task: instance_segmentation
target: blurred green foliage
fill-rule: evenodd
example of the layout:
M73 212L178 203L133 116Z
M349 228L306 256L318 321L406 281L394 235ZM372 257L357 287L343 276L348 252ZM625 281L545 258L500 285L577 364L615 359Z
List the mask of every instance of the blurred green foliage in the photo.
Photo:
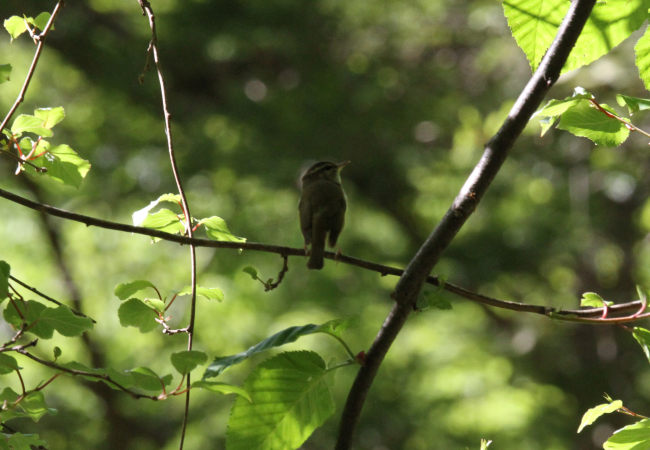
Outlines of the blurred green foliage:
M317 159L352 160L342 175L349 203L346 228L339 241L344 254L404 267L453 200L530 75L529 63L510 35L500 4L489 1L397 0L191 1L154 1L163 69L167 81L176 151L194 217L222 216L232 233L254 242L302 247L297 211L299 172ZM630 335L620 329L555 323L545 318L488 308L445 294L454 307L450 312L433 309L412 317L389 353L369 394L356 439L359 450L476 448L481 438L493 440L492 448L579 449L596 447L626 420L613 414L579 435L580 416L607 392L641 414L650 410L650 367ZM553 129L541 137L535 120L516 146L487 195L434 271L453 283L500 299L575 309L583 292L591 290L616 303L635 299L635 284L650 284L650 215L647 141L634 135L618 148L595 147L590 141ZM150 34L136 0L90 0L67 3L52 32L20 113L30 114L36 107L65 107L66 117L49 141L68 144L93 166L79 190L35 177L36 190L13 175L13 161L0 158L0 187L71 211L129 224L132 213L175 187L167 154L157 76L151 71L139 85ZM189 253L187 247L51 219L51 225L61 234L61 262L38 214L1 199L0 258L10 262L13 275L64 302L72 297L60 268L66 264L81 295L83 311L98 321L87 340L55 339L40 342L34 353L49 356L56 345L63 349L59 362L74 360L123 370L146 365L158 373L173 373L169 354L186 349L186 337L120 327L115 285L148 279L165 293L189 285ZM308 271L302 258L290 258L290 269L279 288L269 292L240 269L252 264L262 280L277 276L283 261L276 254L198 249L199 285L223 289L223 303L199 299L195 348L213 357L237 354L281 329L357 314L362 322L345 336L355 352L368 349L392 305L389 295L397 280L329 261L320 273ZM139 401L95 383L60 376L45 393L49 405L61 411L34 424L26 418L12 421L19 432L37 432L54 449L177 449L183 406L180 397L163 402ZM549 98L565 98L578 85L590 90L600 101L615 105L615 94L648 97L633 65L633 41L625 42L610 55L560 79ZM186 448L223 448L227 415L233 399L198 390L193 396ZM7 111L14 102L33 56L33 43L24 35L11 43L8 34L0 42L0 64L12 64L11 81L0 86L0 111ZM356 369L339 369L335 387L337 413L302 446L306 449L332 448L339 416ZM311 350L342 362L347 356L333 339L312 335L287 347ZM1 18L51 11L55 2L6 0L0 4ZM239 384L264 356L258 355L222 376L225 382ZM167 313L177 328L187 325L189 297L181 297ZM22 358L26 382L34 385L52 373ZM650 122L643 111L634 116L635 125L650 131ZM4 376L1 384L19 390L15 377ZM13 333L2 325L3 343Z

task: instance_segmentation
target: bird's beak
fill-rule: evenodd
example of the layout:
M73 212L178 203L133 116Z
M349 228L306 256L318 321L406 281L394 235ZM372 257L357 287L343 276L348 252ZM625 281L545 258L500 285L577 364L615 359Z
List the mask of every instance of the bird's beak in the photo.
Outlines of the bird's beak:
M337 166L337 168L339 171L349 164L350 164L350 161L346 161L339 163Z

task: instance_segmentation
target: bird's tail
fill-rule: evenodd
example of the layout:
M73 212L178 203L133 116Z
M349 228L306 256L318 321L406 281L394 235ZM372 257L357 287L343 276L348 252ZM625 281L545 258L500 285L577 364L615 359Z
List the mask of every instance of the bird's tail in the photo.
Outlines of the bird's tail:
M327 234L327 230L322 230L314 229L312 233L311 252L310 257L306 266L310 269L321 270L324 266L324 254Z

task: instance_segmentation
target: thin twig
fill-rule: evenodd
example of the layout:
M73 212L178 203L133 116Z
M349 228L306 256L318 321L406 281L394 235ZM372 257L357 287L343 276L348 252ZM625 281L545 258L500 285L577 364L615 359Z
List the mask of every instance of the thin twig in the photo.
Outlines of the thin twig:
M341 418L336 450L349 450L352 446L354 435L366 397L381 364L385 356L413 310L424 283L446 249L473 212L496 176L512 147L550 88L555 83L589 16L596 0L573 0L553 42L546 53L538 68L520 95L507 118L495 136L487 143L482 158L476 166L450 208L411 261L397 284L393 297L396 302L367 354L365 363L358 372L348 397Z
M284 260L284 264L282 269L281 270L278 275L277 281L274 283L269 284L265 284L265 291L269 291L274 289L278 287L282 281L284 277L284 276L289 269L288 266L288 256L286 255L281 255Z
M171 115L169 111L165 87L165 83L162 71L158 50L155 16L148 0L138 0L143 12L148 18L151 31L151 42L148 51L146 68L149 64L149 52L152 56L157 70L159 80L168 146L169 155L173 173L182 202L182 206L185 217L185 228L188 238L193 239L193 231L191 223L191 215L188 202L182 185L174 152L171 125L170 123ZM190 317L189 324L187 328L188 340L188 350L192 350L194 334L194 330L196 311L196 248L194 244L190 244L191 280L191 296ZM180 449L183 449L184 442L189 415L190 395L190 373L187 376L187 383L188 389L186 395L185 409L180 442Z
M107 382L130 395L134 399L144 398L156 401L160 399L156 396L152 396L136 393L121 385L112 379L109 375L103 374L97 374L73 369L69 369L60 365L40 358L30 353L23 349L18 349L17 352L22 354L35 361L50 368L76 376L82 376L94 378Z
M286 256L297 256L304 257L304 249L252 242L231 242L192 238L187 237L156 230L108 221L70 212L30 200L4 190L0 188L0 197L42 213L78 222L90 226L152 237L171 242L199 247L237 249L274 253ZM588 317L602 315L603 308L596 308L585 310L563 310L545 306L524 304L496 299L473 292L446 282L443 289L470 300L491 306L514 311L534 313L547 316L553 313L561 315L577 315L583 317ZM383 276L388 275L401 276L405 270L363 260L342 254L337 256L335 252L325 252L324 256L329 259L377 272ZM640 300L608 307L611 313L621 313L632 309L639 308ZM428 276L426 282L434 286L441 286L436 276Z
M0 132L5 129L7 124L17 109L20 104L24 101L24 97L31 80L34 74L36 66L38 62L47 36L52 27L54 21L60 10L65 4L65 0L59 0L53 11L53 12L45 28L41 34L35 38L38 42L36 52L22 88L17 99L0 126Z
M32 287L28 285L14 277L10 275L9 278L10 279L45 299L51 302L60 306L64 304L52 298ZM93 323L97 323L95 320L75 309L68 307L74 314L78 316L83 317L90 319Z

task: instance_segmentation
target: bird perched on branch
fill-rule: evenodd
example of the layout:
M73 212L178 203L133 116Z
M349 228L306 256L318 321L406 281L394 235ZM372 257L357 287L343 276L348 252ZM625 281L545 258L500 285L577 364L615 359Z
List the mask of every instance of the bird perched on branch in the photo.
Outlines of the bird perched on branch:
M302 194L299 205L300 219L300 224L305 244L305 250L311 243L311 252L307 265L308 269L323 269L325 244L329 234L329 246L334 247L343 228L346 209L346 197L341 184L340 170L350 162L345 161L338 164L327 161L321 161L311 166L302 177Z

